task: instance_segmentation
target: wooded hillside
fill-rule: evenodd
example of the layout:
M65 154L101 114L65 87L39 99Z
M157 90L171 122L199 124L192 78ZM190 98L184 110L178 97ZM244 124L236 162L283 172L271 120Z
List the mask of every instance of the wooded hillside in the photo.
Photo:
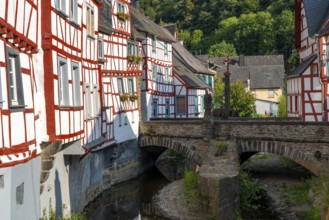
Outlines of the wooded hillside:
M184 40L185 46L194 54L204 54L208 53L213 56L222 56L238 54L250 55L279 54L284 54L287 59L291 54L294 47L294 0L141 0L141 11L159 24L172 23L177 23L179 30L180 38Z

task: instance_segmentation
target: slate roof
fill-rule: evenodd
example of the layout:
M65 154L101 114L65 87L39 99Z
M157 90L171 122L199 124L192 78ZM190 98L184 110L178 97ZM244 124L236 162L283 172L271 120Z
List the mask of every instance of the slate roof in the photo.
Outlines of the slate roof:
M309 36L311 37L319 33L321 28L324 24L329 15L329 1L327 0L315 0L317 1L311 0L303 0L305 12L307 23ZM329 27L325 27L326 29Z
M195 71L195 73L205 74L208 75L215 75L215 73L206 68L199 60L195 57L182 45L178 42L176 42L172 44L174 52L174 55L182 62L183 62Z
M313 61L317 58L317 54L314 54L310 56L310 57L305 60L299 65L298 65L290 74L289 73L287 78L298 76L300 76Z
M257 66L276 65L284 65L284 60L283 55L267 55L249 56L245 56L241 55L241 56L230 57L231 60L234 60L239 62L234 65L236 66L240 66L240 67L244 66L248 67L249 66ZM224 66L224 61L227 57L216 57L214 58L209 58L209 62L220 66ZM200 58L205 58L205 56L200 56Z
M253 89L260 89L279 88L283 88L284 70L284 66L280 65L274 65L272 66L262 66L252 67L252 71L250 75L250 88Z
M112 34L114 30L112 27L112 18L111 5L105 1L104 1L102 6L101 7L99 11L99 17L100 15L99 22L99 31L103 33L111 35Z
M209 88L209 85L208 85L199 78L190 70L188 66L187 66L176 57L174 55L173 60L174 68L173 68L175 73L187 83L190 87L198 89L205 89Z
M163 28L158 25L145 16L140 13L139 11L132 7L131 8L130 10L131 14L131 18L132 26L138 31L148 33L161 39L168 42L175 42L176 40L172 35Z

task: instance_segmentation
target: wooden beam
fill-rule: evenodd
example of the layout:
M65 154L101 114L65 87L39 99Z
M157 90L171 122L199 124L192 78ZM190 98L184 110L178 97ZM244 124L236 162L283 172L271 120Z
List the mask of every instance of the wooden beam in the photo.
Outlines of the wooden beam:
M19 44L21 41L22 40L18 37L15 37L13 41L14 44Z
M28 44L24 41L23 41L19 43L18 47L21 48L25 48L27 45Z
M2 27L1 29L0 27L0 35L6 34L7 32L7 28L6 27Z
M14 37L14 36L13 32L10 32L10 31L6 34L6 38L9 39L13 39Z

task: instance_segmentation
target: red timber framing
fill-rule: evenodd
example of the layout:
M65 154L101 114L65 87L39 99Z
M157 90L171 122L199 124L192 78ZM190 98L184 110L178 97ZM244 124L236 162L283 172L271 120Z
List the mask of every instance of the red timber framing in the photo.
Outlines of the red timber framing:
M67 4L65 8L56 8L56 1L41 1L41 9L43 12L41 16L42 48L44 52L45 93L47 122L47 133L51 142L62 139L64 144L70 142L86 137L83 141L83 144L89 141L100 133L93 129L98 129L97 124L100 113L98 114L94 109L95 115L87 118L84 109L86 108L85 97L85 87L87 84L91 87L90 96L100 98L100 92L98 78L97 48L98 22L98 7L100 7L99 1L89 0L86 1L78 0L76 5L71 9L71 4ZM95 106L92 102L87 105Z
M40 149L36 142L36 127L35 123L39 120L39 116L35 109L35 94L37 90L35 67L31 54L37 53L38 35L38 7L39 1L25 0L20 1L14 0L10 2L7 0L1 5L0 14L0 96L0 168L10 167L27 162L40 155ZM14 74L16 81L16 85L10 85L9 75Z
M102 107L103 111L102 124L102 134L106 139L104 146L112 144L115 140L116 132L120 132L128 122L133 123L138 119L139 109L138 97L140 89L138 85L138 81L142 74L142 62L128 61L129 44L133 44L136 45L136 54L130 54L132 55L141 57L141 46L139 42L133 40L132 35L130 19L123 19L118 17L119 10L125 13L128 18L130 18L130 3L127 1L111 1L113 31L111 34L100 31L99 37L103 45L103 57L100 57L103 62L100 63L100 69L103 92ZM137 100L132 99L137 96Z

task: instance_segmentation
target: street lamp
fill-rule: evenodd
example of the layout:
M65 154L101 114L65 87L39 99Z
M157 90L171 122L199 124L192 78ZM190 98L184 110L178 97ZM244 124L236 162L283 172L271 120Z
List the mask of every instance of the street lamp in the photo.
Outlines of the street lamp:
M224 117L226 119L228 119L230 115L230 77L229 66L231 62L231 59L228 57L226 57L224 61L225 66L226 68L226 72L224 72L225 80L225 88L224 92L225 96L225 100Z

